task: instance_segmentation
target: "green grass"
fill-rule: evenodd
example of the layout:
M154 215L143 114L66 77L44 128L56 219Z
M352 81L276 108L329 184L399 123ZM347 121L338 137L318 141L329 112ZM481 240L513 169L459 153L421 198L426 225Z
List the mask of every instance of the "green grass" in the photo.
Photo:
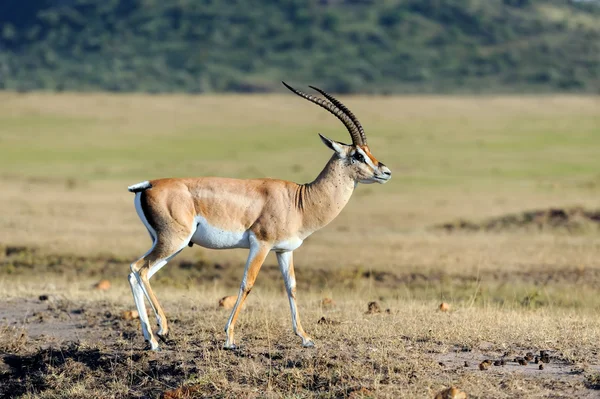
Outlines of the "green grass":
M315 134L319 132L341 141L349 141L340 123L315 107L297 102L291 97L270 96L234 97L236 104L227 108L228 96L213 97L213 106L194 116L192 104L210 102L210 98L166 96L146 99L152 109L131 105L125 118L117 115L120 105L104 102L91 104L93 96L64 95L17 97L0 114L0 175L32 177L61 177L88 180L137 180L169 175L188 176L211 174L250 177L272 176L301 181L311 180L317 173L330 154ZM507 97L457 98L420 98L390 99L374 97L348 99L366 127L373 153L395 171L392 191L402 191L403 185L443 188L456 185L531 184L541 180L585 179L598 175L600 160L596 151L600 146L600 120L596 111L597 99L592 97L544 97L525 99ZM80 101L96 108L88 115L70 115L69 108ZM43 105L44 101L55 102L61 106Z
M92 94L32 94L0 93L3 106L0 110L0 181L5 188L0 196L0 205L12 210L0 225L0 241L17 244L30 243L66 250L136 254L147 244L139 239L143 234L125 187L140 181L163 177L213 176L282 178L302 183L314 180L331 154L318 138L317 132L346 143L349 139L344 127L330 114L292 95L160 96ZM394 179L384 186L360 186L345 212L315 240L317 244L333 233L333 249L347 241L347 230L357 235L367 223L395 242L398 234L424 229L428 226L461 218L478 219L543 207L580 205L597 207L600 190L600 121L597 97L576 96L474 97L348 97L341 97L363 121L373 154L392 169ZM319 256L318 265L328 264L334 255ZM101 224L109 217L112 233L107 235ZM73 209L81 209L84 216L73 215Z

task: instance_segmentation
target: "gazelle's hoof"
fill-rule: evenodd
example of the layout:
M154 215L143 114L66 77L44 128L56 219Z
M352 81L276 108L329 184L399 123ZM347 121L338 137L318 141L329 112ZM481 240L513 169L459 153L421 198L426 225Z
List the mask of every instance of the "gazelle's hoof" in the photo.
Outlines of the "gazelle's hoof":
M153 341L146 341L146 345L145 349L148 350L155 351L157 352L161 350L157 341L155 340L151 340Z
M303 342L302 346L306 348L310 348L315 347L315 343L311 340L308 340Z
M228 350L235 350L240 348L235 344L230 344L226 343L223 345L223 349Z
M159 334L157 333L158 338L165 344L169 345L173 345L175 342L171 339L169 339L169 333L162 335L164 334Z

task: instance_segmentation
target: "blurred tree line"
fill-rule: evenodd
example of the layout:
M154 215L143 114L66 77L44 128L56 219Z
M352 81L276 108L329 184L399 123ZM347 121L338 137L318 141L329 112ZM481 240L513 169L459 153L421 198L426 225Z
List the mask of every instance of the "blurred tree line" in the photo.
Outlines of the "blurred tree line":
M23 90L95 90L161 92L262 92L282 89L278 80L315 84L337 93L360 92L377 93L426 92L526 92L555 91L598 92L600 85L600 8L597 2L578 2L563 0L264 0L257 1L227 0L1 0L0 5L0 89Z

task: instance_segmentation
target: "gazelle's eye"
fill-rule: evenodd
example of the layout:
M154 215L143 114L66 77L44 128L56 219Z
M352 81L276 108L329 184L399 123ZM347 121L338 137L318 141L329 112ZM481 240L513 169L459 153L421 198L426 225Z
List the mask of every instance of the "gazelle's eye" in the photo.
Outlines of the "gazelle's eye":
M363 162L365 161L363 156L360 152L356 151L353 156L355 160L357 160L359 162Z

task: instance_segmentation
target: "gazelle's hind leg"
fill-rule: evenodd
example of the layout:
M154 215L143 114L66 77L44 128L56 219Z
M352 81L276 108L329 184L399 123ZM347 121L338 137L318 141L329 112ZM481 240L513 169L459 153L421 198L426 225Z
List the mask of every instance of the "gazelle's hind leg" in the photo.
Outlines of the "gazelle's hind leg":
M149 279L172 258L187 245L196 229L196 226L185 226L185 222L192 219L190 209L183 206L168 214L153 211L154 223L161 227L158 234L146 216L142 201L143 192L137 192L134 201L138 215L148 231L153 241L153 246L145 255L131 265L131 272L129 280L142 324L142 330L145 338L152 350L158 350L158 343L152 333L149 323L143 296L147 298L153 309L159 326L158 337L166 337L169 331L166 316L149 283ZM152 206L151 201L146 197L146 207Z
M133 271L129 274L128 279L132 292L137 310L140 318L142 330L144 338L149 344L152 348L152 336L151 329L144 300L144 294L135 273ZM158 347L157 345L151 349L155 349ZM138 262L137 260L134 264ZM133 263L132 268L133 270Z
M158 337L164 340L168 336L169 330L167 319L163 309L152 289L149 282L150 278L171 259L187 246L190 238L182 239L177 239L170 235L169 240L164 240L159 237L155 245L149 253L131 265L132 274L137 281L138 288L143 293L150 303L156 317L159 328L157 333ZM158 349L158 341L152 336L152 332L148 327L148 331L144 333L144 337L149 343L152 350ZM141 303L142 311L139 310L138 301L136 297L136 304L141 319L142 313L146 312L143 302L143 297ZM138 291L134 291L134 298L135 298ZM144 332L144 323L142 325Z

